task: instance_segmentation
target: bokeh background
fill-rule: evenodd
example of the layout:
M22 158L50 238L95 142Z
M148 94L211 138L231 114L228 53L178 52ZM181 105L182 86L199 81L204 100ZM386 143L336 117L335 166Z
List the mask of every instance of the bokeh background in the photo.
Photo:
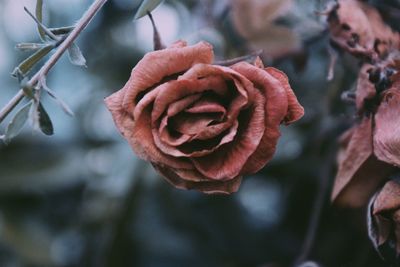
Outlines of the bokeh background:
M214 45L217 59L222 60L244 55L259 49L264 49L263 58L267 64L284 70L306 112L305 117L294 125L282 128L282 135L275 158L260 173L245 178L239 192L229 196L211 196L192 191L177 190L168 184L145 162L137 158L117 131L102 99L121 88L128 79L131 69L146 51L152 51L152 29L148 18L132 21L140 0L110 0L79 38L78 44L86 57L88 67L84 69L71 65L65 55L49 73L48 84L75 111L75 117L69 117L50 99L44 98L44 104L54 123L55 135L49 138L25 126L22 134L7 145L0 143L0 266L10 267L29 266L105 266L174 267L178 266L237 267L269 267L290 266L297 260L313 260L321 266L386 266L375 253L367 238L364 210L341 210L330 206L329 197L335 171L336 138L352 123L354 108L341 101L340 94L354 86L358 65L357 60L345 55L341 56L335 69L335 77L329 83L326 79L329 61L327 46L329 40L324 17L316 15L314 11L323 10L327 1L309 0L283 0L247 1L253 9L236 9L237 0L167 0L152 13L165 44L169 44L178 39L186 39L190 44L204 39ZM18 83L10 74L16 65L30 54L14 49L16 43L39 41L35 24L23 10L24 5L34 11L35 0L0 0L0 107L4 105L18 90ZM77 21L92 1L86 0L45 0L45 23L53 27L70 25ZM388 23L398 27L400 2L396 0L370 1L382 11ZM11 116L0 127L2 133Z

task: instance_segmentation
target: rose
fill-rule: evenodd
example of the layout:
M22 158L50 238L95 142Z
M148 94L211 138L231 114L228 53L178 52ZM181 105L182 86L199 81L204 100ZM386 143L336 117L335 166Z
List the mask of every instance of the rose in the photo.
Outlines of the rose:
M263 68L261 60L257 60L257 66L242 62L229 67L211 65L213 58L212 46L204 41L190 47L180 40L169 48L148 53L133 69L129 80L121 90L106 98L105 102L112 115L118 129L127 140L139 157L149 161L167 180L178 188L195 189L209 193L230 193L238 190L242 175L254 173L261 169L273 156L277 141L280 135L279 126L282 122L288 124L297 120L303 115L303 109L290 87L286 75L274 68Z

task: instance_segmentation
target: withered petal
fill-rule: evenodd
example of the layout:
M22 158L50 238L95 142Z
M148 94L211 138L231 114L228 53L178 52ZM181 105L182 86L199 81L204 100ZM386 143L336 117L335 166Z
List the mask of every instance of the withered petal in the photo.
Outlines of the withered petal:
M374 202L373 210L373 214L375 215L379 213L383 213L400 209L400 185L399 183L395 181L389 180L378 193L376 198Z
M374 152L378 159L398 167L400 166L400 92L392 90L388 90L385 94L375 116L375 129L373 141L374 148Z
M182 189L193 189L209 194L228 194L238 191L241 181L241 177L236 177L230 180L226 181L217 181L210 179L206 178L202 179L202 175L197 173L191 172L180 172L181 176L182 174L186 175L185 180L181 177L172 169L168 167L164 167L160 165L153 164L154 168L171 184L177 188ZM194 180L187 179L190 175ZM201 180L196 182L195 180Z
M198 158L191 158L191 159L197 170L205 176L218 180L227 180L232 179L242 173L242 170L251 155L253 155L260 143L265 131L265 99L263 95L253 88L247 88L250 94L254 94L253 100L253 104L248 111L249 118L245 118L239 121L239 129L233 141L229 145L223 146L209 155Z
M392 168L387 164L378 160L373 154L372 147L372 118L365 117L358 125L354 126L350 140L343 139L346 143L340 145L345 146L345 151L339 154L338 171L335 180L331 198L334 203L342 206L355 207L360 207L367 203L371 196L392 171Z
M139 93L147 90L161 81L165 77L185 71L197 63L211 64L213 60L213 49L211 45L205 42L201 42L191 46L187 46L183 47L184 43L180 42L171 48L168 48L147 53L132 70L130 78L127 83L122 105L127 110L132 110L135 105L135 100Z
M269 68L264 69L275 78L279 80L281 84L286 91L288 99L288 110L284 120L285 125L288 125L300 119L304 114L304 109L300 104L297 99L297 98L292 89L290 86L289 81L287 75L283 72L277 69L272 67L267 67Z
M250 174L256 172L266 165L266 164L272 157L275 152L277 141L280 136L280 132L279 128L287 113L288 107L288 100L286 91L279 81L270 74L264 70L243 62L234 65L232 68L248 78L261 93L265 99L265 117L264 122L266 127L262 138L256 150L249 158L241 172L243 174Z

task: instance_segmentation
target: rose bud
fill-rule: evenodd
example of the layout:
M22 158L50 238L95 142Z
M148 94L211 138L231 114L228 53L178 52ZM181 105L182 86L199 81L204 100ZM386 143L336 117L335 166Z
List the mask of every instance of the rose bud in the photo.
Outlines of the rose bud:
M213 65L213 47L204 41L189 47L185 42L180 41L166 49L147 53L132 70L131 77L123 88L105 99L106 105L111 112L116 125L138 156L151 162L155 169L177 188L194 189L208 193L229 193L237 191L243 175L252 174L263 168L273 156L280 133L279 127L281 123L289 124L299 119L304 112L289 84L285 74L274 68L264 68L259 59L256 66L245 62L241 62L229 67Z

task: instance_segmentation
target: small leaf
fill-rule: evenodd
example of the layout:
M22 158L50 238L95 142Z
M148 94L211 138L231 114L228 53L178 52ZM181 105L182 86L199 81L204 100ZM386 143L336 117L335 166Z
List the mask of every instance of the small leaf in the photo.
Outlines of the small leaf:
M19 64L14 70L12 74L15 77L21 76L25 76L39 61L43 58L55 47L52 43L51 45L47 45L36 52Z
M67 115L74 116L74 114L73 112L65 102L55 94L55 92L50 89L46 84L46 83L42 81L42 88L47 92L50 97L52 97L63 110Z
M80 66L86 67L86 60L78 46L74 43L68 48L68 52L69 58L71 63L75 65Z
M53 125L50 118L48 114L40 102L39 105L38 109L39 115L39 125L42 132L47 135L53 135L54 131Z
M41 23L42 23L43 17L43 0L37 0L36 5L36 9L35 11L37 20ZM45 40L45 34L44 30L40 27L38 25L38 31L41 39L44 40Z
M29 111L32 104L32 100L30 102L23 106L15 115L11 121L7 126L5 134L3 138L4 142L8 143L10 140L19 134L25 124L27 120L29 115Z
M40 49L46 46L46 44L40 43L20 43L16 45L16 49L18 49L22 51L35 51Z
M24 9L28 14L36 23L38 27L42 30L44 34L48 36L50 38L56 41L58 41L59 40L57 36L52 33L41 21L39 21L25 6ZM46 39L42 39L43 41Z
M134 17L135 20L147 15L147 13L153 11L157 6L161 4L163 0L143 0L139 8Z
M58 35L62 35L70 33L75 27L76 26L66 26L66 27L50 28L49 29L53 34Z

